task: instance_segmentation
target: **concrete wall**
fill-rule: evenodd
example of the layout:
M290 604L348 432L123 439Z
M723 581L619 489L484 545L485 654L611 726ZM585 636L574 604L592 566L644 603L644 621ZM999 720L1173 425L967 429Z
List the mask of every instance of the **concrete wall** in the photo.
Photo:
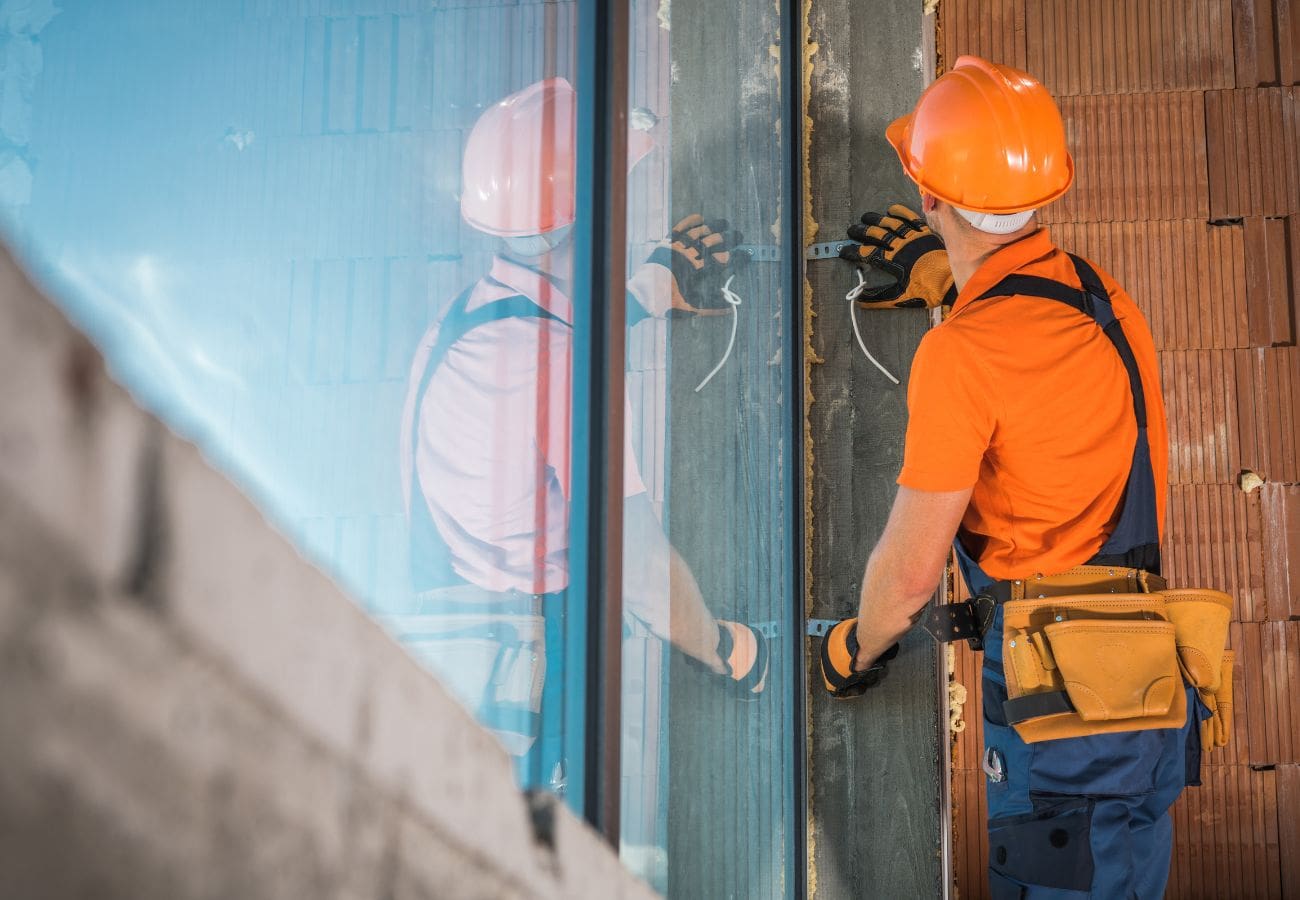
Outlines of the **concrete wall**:
M809 641L809 762L810 896L818 900L848 897L939 897L945 889L943 831L944 722L934 640L917 627L901 640L901 651L881 686L851 703L830 700L815 669L820 638ZM856 614L863 566L884 527L897 490L907 418L906 395L911 359L930 322L926 310L855 311L865 345L902 383L893 385L861 354L854 337L844 295L857 281L852 264L830 257L807 263L809 332L808 357L811 529L808 604L810 618L837 619ZM922 4L913 0L807 0L805 76L807 124L807 243L839 241L864 211L884 211L893 201L919 207L917 195L883 136L888 123L913 107L924 85Z
M100 356L0 250L0 762L0 894L6 897L197 898L491 897L640 898L654 894L627 874L599 838L550 797L526 798L515 789L505 751L339 590L308 564L198 452L139 409L106 373Z

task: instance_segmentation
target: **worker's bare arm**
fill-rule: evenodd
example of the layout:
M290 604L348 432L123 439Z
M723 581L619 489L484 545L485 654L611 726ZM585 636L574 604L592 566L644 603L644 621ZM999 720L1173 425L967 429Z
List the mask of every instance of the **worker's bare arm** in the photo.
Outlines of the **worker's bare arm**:
M718 625L705 604L698 584L687 563L670 543L645 494L641 493L625 499L624 577L623 582L625 610L644 621L658 636L669 640L682 651L720 674L725 669L717 654Z
M955 535L971 496L971 489L951 492L929 492L900 487L883 534L868 559L863 576L857 631L859 650L857 664L859 668L869 665L909 629L937 586Z

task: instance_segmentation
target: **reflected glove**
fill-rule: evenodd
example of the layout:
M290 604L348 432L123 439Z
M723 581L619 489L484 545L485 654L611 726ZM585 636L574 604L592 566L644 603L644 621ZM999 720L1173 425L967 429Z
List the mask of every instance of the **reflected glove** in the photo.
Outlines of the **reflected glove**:
M879 684L885 675L886 663L895 658L900 650L896 642L865 670L855 670L854 663L860 647L856 638L857 618L850 618L837 623L825 636L821 648L820 661L824 683L827 690L835 699L847 699L857 697Z
M892 204L885 215L869 212L861 216L861 223L849 226L848 237L856 243L840 249L841 258L867 264L894 277L894 283L864 290L858 295L858 302L866 308L893 308L951 306L957 295L947 253L940 238L932 232L914 211L901 204Z
M738 622L717 619L720 638L717 651L727 668L729 676L742 699L755 700L764 691L769 664L769 649L767 639L752 627Z
M729 308L721 290L727 279L749 260L748 254L732 252L743 237L731 229L725 220L705 220L700 214L692 214L677 222L666 240L653 252L645 265L635 273L629 285L630 293L651 316L674 312L696 315L717 315L726 313ZM655 277L654 266L660 267L670 275L667 285L658 284L665 279Z
M770 662L770 649L768 639L752 626L729 620L717 619L718 639L716 650L718 658L722 661L725 671L719 673L688 653L684 654L686 662L692 667L725 681L741 700L757 700L764 691Z

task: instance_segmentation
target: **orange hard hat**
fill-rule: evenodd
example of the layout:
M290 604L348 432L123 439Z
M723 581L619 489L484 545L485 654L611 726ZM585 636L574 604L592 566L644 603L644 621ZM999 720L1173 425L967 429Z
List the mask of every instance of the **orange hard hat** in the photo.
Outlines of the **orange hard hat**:
M913 112L894 121L885 132L908 175L921 190L956 207L976 212L1003 215L1036 209L1064 195L1074 179L1074 163L1067 148L1063 123L1053 98L1043 85L1026 73L973 56L961 56L950 70L925 89Z
M480 231L503 237L519 237L543 234L573 224L575 216L576 100L573 86L563 77L552 77L534 83L490 106L475 123L465 145L462 166L461 214L466 222ZM628 136L629 168L653 148L653 139L646 131L631 130Z

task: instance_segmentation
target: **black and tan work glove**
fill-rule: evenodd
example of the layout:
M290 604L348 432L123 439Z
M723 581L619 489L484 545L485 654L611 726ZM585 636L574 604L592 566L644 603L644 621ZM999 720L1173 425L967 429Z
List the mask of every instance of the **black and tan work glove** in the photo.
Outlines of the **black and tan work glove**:
M902 204L892 204L885 215L867 211L861 218L861 223L849 226L848 235L855 244L842 247L839 254L842 258L874 267L892 276L894 283L863 290L856 299L864 308L898 308L952 306L957 295L947 253L940 238L931 231L918 214Z
M827 690L835 699L847 699L857 697L879 684L884 677L887 663L896 657L900 646L896 643L890 647L866 669L856 669L855 662L860 648L856 636L857 618L841 620L826 635L821 646L820 661L824 683Z
M701 214L693 214L681 219L629 282L629 291L650 315L686 314L691 315L720 315L730 310L722 289L727 279L749 260L748 254L734 252L734 248L742 239L739 233L731 230L725 220L705 220Z
M1199 690L1201 701L1211 712L1211 717L1200 722L1202 748L1208 752L1227 745L1233 729L1233 670L1235 659L1235 652L1227 649L1222 656L1220 681L1215 691Z

